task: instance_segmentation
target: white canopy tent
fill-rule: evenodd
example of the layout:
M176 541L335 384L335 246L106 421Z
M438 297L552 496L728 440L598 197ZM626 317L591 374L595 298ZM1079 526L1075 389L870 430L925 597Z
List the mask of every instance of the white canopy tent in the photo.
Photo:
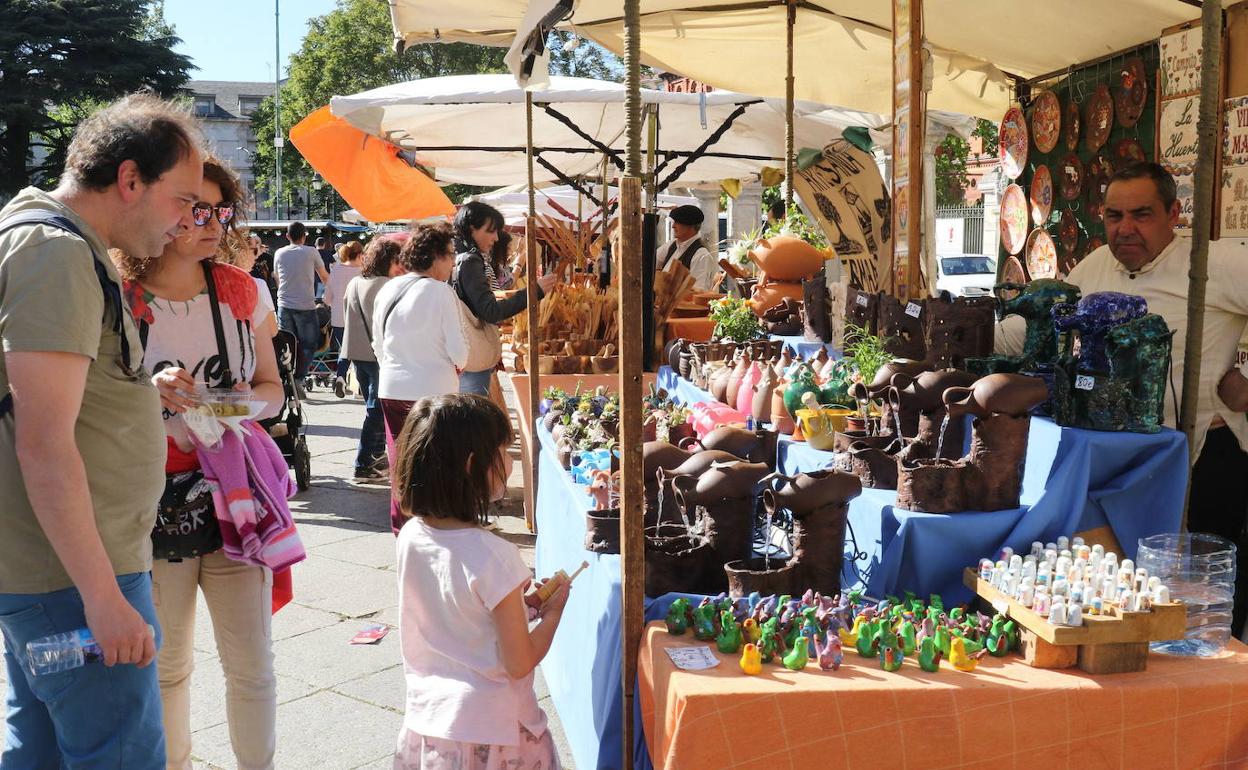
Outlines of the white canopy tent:
M577 218L578 196L581 197L582 219L601 218L601 209L571 186L561 185L536 189L536 213L563 222L575 222ZM523 225L528 213L528 194L526 186L522 184L472 196L472 199L487 203L500 211L508 225L518 226ZM657 198L657 208L666 210L683 205L699 205L695 197L661 194ZM608 203L616 203L620 191L615 187L608 187ZM591 187L594 195L600 195L601 186L596 184Z
M433 170L439 182L490 186L525 178L525 93L510 74L454 76L413 81L331 99L331 112L360 129L414 153L417 161ZM658 110L659 189L754 177L763 166L783 167L785 122L782 102L729 92L686 94L642 89L643 102ZM620 168L625 144L624 85L581 78L553 77L549 88L531 91L534 105L533 129L537 182L554 182L582 176L598 177L604 153ZM795 121L795 147L822 147L849 127L886 128L888 117L799 101ZM967 132L969 123L959 116L933 115L934 120Z
M1196 17L1200 3L1189 0L1005 0L927 0L924 27L932 59L933 84L928 99L929 108L998 119L1011 99L1011 76L1030 80L1155 38L1162 29ZM722 88L777 97L784 96L787 3L782 0L641 0L642 62ZM794 56L796 98L879 113L890 113L894 56L891 37L893 0L801 0L797 3ZM401 45L437 41L464 41L510 46L530 0L389 0L396 39ZM570 21L561 25L619 54L624 51L620 0L579 0Z

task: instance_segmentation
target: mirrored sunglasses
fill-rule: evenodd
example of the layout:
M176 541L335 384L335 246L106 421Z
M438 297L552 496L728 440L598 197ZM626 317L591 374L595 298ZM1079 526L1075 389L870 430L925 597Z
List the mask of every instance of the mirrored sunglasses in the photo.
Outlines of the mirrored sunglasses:
M205 203L197 203L192 205L191 209L194 221L197 226L205 226L214 215L218 222L222 225L227 225L234 217L234 206L230 204L223 204L215 206Z

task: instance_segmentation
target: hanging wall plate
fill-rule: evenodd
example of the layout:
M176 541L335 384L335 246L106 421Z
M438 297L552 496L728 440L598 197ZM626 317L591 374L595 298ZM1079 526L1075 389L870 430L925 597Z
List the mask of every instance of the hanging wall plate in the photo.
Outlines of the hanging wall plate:
M1009 254L1014 255L1021 252L1025 244L1028 226L1028 204L1023 189L1016 184L1010 184L1005 190L1002 197L1000 213L1000 232L1002 244Z
M1108 87L1104 85L1098 85L1088 106L1086 137L1086 145L1088 150L1094 152L1100 149L1105 143L1113 127L1114 119L1114 105Z
M1056 96L1052 91L1044 91L1039 94L1034 101L1031 110L1031 135L1037 151L1042 154L1050 152L1056 147L1060 134L1062 114L1060 105Z
M1026 265L1029 276L1033 280L1041 278L1055 278L1057 270L1057 253L1055 245L1051 237L1045 229L1038 227L1032 231L1028 238L1025 251Z
M1007 112L1003 118L999 128L999 157L1002 171L1008 179L1015 180L1023 173L1027 159L1029 142L1027 125L1021 107L1013 106Z
M1001 283L1022 284L1027 283L1027 278L1021 263L1017 256L1011 256L1006 259L1001 271Z
M1048 218L1051 212L1053 200L1053 186L1051 173L1048 166L1041 164L1035 168L1030 188L1031 219L1038 225L1042 225Z
M1118 83L1114 93L1115 106L1118 123L1124 127L1132 127L1138 122L1144 110L1147 100L1148 92L1143 61L1138 57L1130 57L1117 69Z
M1076 154L1072 152L1063 157L1058 166L1057 173L1059 180L1058 184L1062 197L1067 200L1076 200L1082 191L1084 175L1084 168L1082 162Z
M1073 151L1077 149L1080 135L1081 117L1079 105L1074 100L1072 96L1068 96L1064 109L1062 132L1064 143L1067 150Z
M1078 221L1072 210L1062 210L1059 228L1059 240L1064 254L1074 254L1079 244L1080 234Z
M1114 155L1117 161L1117 167L1125 167L1134 163L1140 163L1147 162L1147 156L1145 150L1138 140L1129 138L1125 138L1117 141L1114 146Z

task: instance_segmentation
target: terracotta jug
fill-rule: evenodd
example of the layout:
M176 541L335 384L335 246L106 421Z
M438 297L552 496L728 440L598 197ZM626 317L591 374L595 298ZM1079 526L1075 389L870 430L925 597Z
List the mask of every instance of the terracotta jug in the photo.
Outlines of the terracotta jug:
M854 474L860 477L865 488L884 489L895 489L897 485L898 469L896 455L904 446L900 440L895 440L883 449L876 448L864 442L855 442L851 444L849 450L851 465Z
M729 380L733 373L733 368L722 362L721 361L719 367L712 373L708 377L708 389L714 399L722 404L726 402Z
M789 348L786 345L782 350L778 358L773 363L773 371L777 380L782 379L785 375L789 367L793 361L793 357Z
M776 379L773 367L765 364L761 369L759 381L754 386L749 413L757 424L771 422L771 401Z
M738 458L754 463L774 464L777 436L774 431L760 429L751 431L737 426L726 425L712 429L703 439L685 443L686 449L696 446L704 450L713 450L730 453Z
M708 538L721 564L734 560L746 558L750 555L753 537L755 489L758 483L770 470L766 464L739 462L716 463L698 476L681 476L673 479L675 499L686 517L691 519L697 514L700 506L706 511Z
M894 375L899 374L904 374L912 378L917 377L922 373L932 369L931 364L925 361L906 359L894 359L880 367L872 381L867 387L867 393L870 398L880 398L892 384Z
M648 441L643 444L643 477L645 489L648 498L652 498L658 491L657 471L660 468L674 469L688 460L694 453L664 441Z
M823 267L825 254L797 237L778 235L761 241L750 253L750 257L768 278L779 281L799 281L809 278ZM800 301L803 297L799 294L796 298Z
M795 476L776 476L770 483L768 488L777 506L787 509L795 516L801 518L818 509L830 505L843 505L861 494L862 482L856 475L837 470L818 470L799 474Z
M728 380L724 398L722 402L735 408L741 383L749 369L751 362L748 353L743 352L738 358Z
M836 375L838 361L830 358L824 363L819 372L819 377L822 382L826 382Z
M787 411L784 400L786 391L790 384L787 380L781 379L771 393L771 422L774 430L785 435L791 435L796 428L795 420Z
M982 419L993 414L1022 416L1049 398L1048 388L1043 379L1026 375L998 373L986 376L969 387L950 387L943 392L943 401L951 417L955 418L969 413Z
M673 371L679 373L680 369L680 357L688 341L683 338L677 338L668 342L664 350L663 358L668 364Z
M739 385L735 407L739 411L750 416L752 412L752 404L756 386L762 376L762 368L768 368L765 364L761 365L757 361L752 361Z
M785 282L771 280L765 283L761 282L754 287L751 297L750 303L756 315L762 315L762 313L787 299L794 299L800 302L803 297L803 288L801 283Z

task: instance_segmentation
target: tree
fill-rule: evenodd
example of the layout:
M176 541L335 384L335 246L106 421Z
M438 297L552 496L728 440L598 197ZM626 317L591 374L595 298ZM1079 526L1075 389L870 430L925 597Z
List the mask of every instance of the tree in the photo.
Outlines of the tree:
M191 61L172 49L179 42L161 16L159 5L147 0L8 0L0 5L0 198L9 197L28 184L53 184L60 172L68 142L78 121L102 104L145 87L165 96L173 96L187 80Z
M557 75L580 77L606 81L623 82L625 72L623 63L612 53L591 40L579 38L571 32L553 30L549 36L547 44L551 54L550 61L550 74Z
M955 134L949 134L935 150L936 176L936 202L938 206L964 206L964 190L969 181L967 173L967 165L970 155L971 145L967 140ZM997 126L989 121L980 119L972 135L983 140L983 151L979 157L987 156L991 157L997 155Z

